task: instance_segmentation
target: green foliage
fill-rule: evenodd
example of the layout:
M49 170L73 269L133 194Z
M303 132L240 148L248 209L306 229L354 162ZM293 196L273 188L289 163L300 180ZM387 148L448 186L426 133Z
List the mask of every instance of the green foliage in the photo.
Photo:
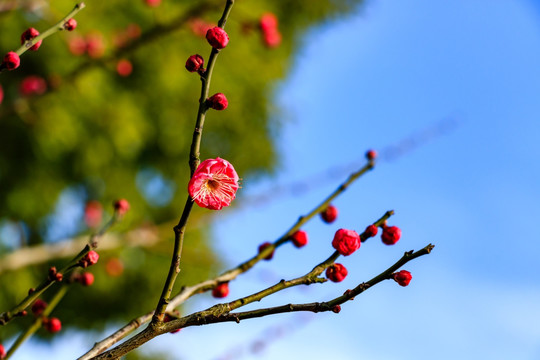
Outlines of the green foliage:
M159 7L149 8L141 1L113 1L87 1L87 6L76 18L80 26L72 33L61 32L46 39L39 51L22 54L20 68L0 75L6 98L0 106L0 204L0 219L20 221L28 228L28 244L36 244L47 240L47 218L54 210L60 194L67 189L81 189L80 204L93 199L107 205L117 198L127 198L132 206L127 227L146 221L159 224L178 217L184 202L189 174L188 157L200 92L200 82L197 75L186 72L184 65L188 56L197 53L207 59L211 49L205 39L193 32L194 20L216 24L225 1L164 1ZM277 82L285 77L302 34L310 27L351 9L361 1L345 0L237 1L227 27L231 40L218 59L212 82L211 93L224 92L229 100L229 108L222 112L210 111L207 115L201 150L201 159L219 156L230 161L243 179L270 172L277 162L271 136L279 129L279 124L272 122L272 92ZM123 249L117 253L104 253L95 268L96 282L91 288L79 288L68 293L55 315L61 317L65 325L89 329L103 329L106 321L126 321L151 309L156 305L170 257L170 241L163 241L153 249ZM28 26L43 31L55 23L74 6L74 1L43 2L39 11L31 12L27 6L33 1L20 2L21 7L0 14L0 48L5 52L18 48L20 35ZM192 284L216 273L217 263L209 247L205 230L190 231L184 254L180 284ZM24 296L28 288L41 281L49 265L2 274L0 285L2 310L9 308ZM277 14L283 41L277 48L264 47L257 20L267 11ZM69 43L78 37L93 35L103 38L106 52L100 58L70 54ZM20 96L20 82L28 75L39 75L47 80L48 90L45 94L28 97ZM111 257L119 257L126 265L121 277L108 276L103 265ZM140 26L143 34L119 48L115 44L131 23ZM157 173L169 186L146 196L141 191L141 185L152 183ZM127 58L133 65L133 72L125 78L117 74L116 65L119 58ZM30 319L19 319L7 334L11 334ZM172 239L172 225L159 236ZM155 200L168 191L172 192L170 198ZM209 211L197 211L196 216L208 215Z

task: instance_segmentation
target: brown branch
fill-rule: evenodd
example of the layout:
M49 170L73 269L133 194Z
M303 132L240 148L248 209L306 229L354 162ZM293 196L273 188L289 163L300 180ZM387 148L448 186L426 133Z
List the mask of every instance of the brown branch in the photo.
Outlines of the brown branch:
M196 294L205 292L215 287L220 283L233 280L253 267L278 247L284 244L295 231L308 221L319 214L322 209L326 208L330 202L345 191L350 185L353 182L373 168L374 163L369 163L357 171L350 175L346 181L340 185L320 204L305 215L300 217L297 221L290 229L267 248L250 259L212 279L190 286L183 287L177 295L169 301L168 305L165 312L171 311ZM87 360L95 356L109 348L113 345L120 341L143 324L149 322L155 312L152 311L135 319L134 319L123 327L94 345L93 348L77 360ZM391 210L385 213L382 217L372 224L379 226L395 213ZM362 233L360 238L365 238Z
M173 287L176 279L180 271L180 263L184 237L189 217L193 204L193 200L189 194L181 217L178 223L174 228L175 238L173 254L167 277L152 319L152 323L159 323L163 321L165 312L170 300ZM218 55L220 50L212 48L208 63L207 69L200 77L202 83L201 90L201 95L189 158L189 164L192 177L200 162L199 158L200 152L200 147L206 112L208 108L205 101L208 96L212 73ZM234 4L234 0L227 0L225 6L222 16L218 23L221 28L223 28Z
M9 310L0 314L0 325L5 325L14 318L18 316L45 291L52 285L58 281L56 278L49 276L23 299L20 303ZM69 273L76 268L80 266L79 261L91 251L98 247L98 239L113 225L119 220L116 211L113 216L108 223L107 223L96 233L91 235L86 246L66 265L60 270L58 272L64 275Z
M346 292L345 294L325 302L316 303L292 304L243 312L231 313L231 309L243 306L250 302L244 302L240 299L224 304L218 304L204 310L167 323L151 324L143 331L119 346L93 358L95 360L116 359L139 347L153 338L165 333L190 326L197 326L223 322L240 322L241 320L255 318L287 312L308 311L312 312L337 311L336 306L342 304L382 281L392 278L392 273L408 262L419 257L430 253L434 246L430 244L416 252L410 251L405 253L396 263L369 281L360 284L354 289ZM276 292L286 287L287 281L281 281L280 283L251 296L255 299L259 299ZM306 284L311 283L310 277L314 270L304 276L290 281L292 287L302 282ZM336 255L334 254L328 259L319 265L324 264L331 260ZM283 284L281 289L275 288Z
M47 306L43 311L41 315L37 317L30 327L26 329L26 331L20 334L20 335L13 344L8 351L4 360L8 360L15 351L29 338L40 328L43 322L43 319L49 316L67 292L68 288L66 285L63 285L56 293Z

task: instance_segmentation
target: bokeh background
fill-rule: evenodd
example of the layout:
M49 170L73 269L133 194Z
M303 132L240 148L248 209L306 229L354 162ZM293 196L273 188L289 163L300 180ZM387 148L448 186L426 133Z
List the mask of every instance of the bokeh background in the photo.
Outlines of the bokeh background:
M238 1L228 27L232 42L219 58L212 89L228 94L231 106L225 112L209 114L202 157L222 156L236 165L244 183L234 207L218 214L203 210L196 212L185 258L185 284L216 274L252 256L261 242L276 239L364 162L365 149L376 148L381 156L377 168L354 184L335 204L341 213L332 226L314 218L305 228L311 241L301 250L285 245L274 257L231 284L231 299L246 295L281 279L303 275L331 252L330 240L339 227L361 230L391 208L397 212L389 223L401 227L404 236L395 246L387 247L377 238L366 242L357 253L340 261L350 270L345 282L291 289L265 300L255 306L326 300L378 274L408 250L435 243L434 253L406 265L414 277L407 289L386 281L343 306L340 314L286 314L257 320L184 329L179 334L163 336L146 345L136 357L182 359L284 359L333 357L340 359L510 359L538 359L540 355L540 285L537 274L540 245L535 229L538 223L540 106L540 4L535 0L371 1L359 2L294 1L271 5L257 1ZM133 210L117 230L121 233L145 222L164 238L184 196L186 144L196 107L198 79L181 68L187 55L198 52L205 57L210 50L188 25L125 55L134 63L132 75L122 79L115 71L116 62L69 55L67 34L54 35L55 45L24 56L20 71L0 75L5 97L1 106L3 127L10 125L26 138L34 157L27 167L42 169L8 181L10 170L2 165L3 251L15 251L21 242L51 242L84 231L84 205L94 199L105 205L118 195L132 200ZM30 341L15 358L28 359L48 354L50 358L72 359L132 316L148 310L155 303L170 242L151 248L126 248L103 255L124 262L124 276L113 277L97 265L95 287L78 291L65 300L73 306L62 316L67 328L58 336ZM93 4L80 15L80 34L96 30L107 33L136 21L144 31L175 18L197 3L166 1L154 9L138 3L114 14L125 21L105 21L96 14L112 14L113 6ZM97 65L51 94L33 99L19 98L16 82L42 66L43 60L63 78L85 61ZM36 268L1 273L3 308L14 302L49 265L44 263ZM265 11L278 15L283 42L275 48L266 47L255 24ZM187 313L216 303L208 294L190 300L181 311ZM66 151L66 132L55 141L52 128L82 127ZM28 186L21 191L36 202L17 211L16 186ZM13 136L2 130L2 159L16 156L7 145ZM209 22L217 20L219 10L206 9L196 16ZM13 48L13 32L0 31L3 48ZM11 337L22 321L0 330L5 344ZM169 200L155 205L150 200L170 191ZM50 225L65 223L67 217L79 225L71 228ZM31 22L18 11L3 15ZM134 142L143 150L121 150ZM73 61L58 69L54 61ZM25 282L23 287L13 287L13 279ZM102 315L108 322L90 320ZM133 306L124 298L137 297ZM33 58L33 67L24 67Z

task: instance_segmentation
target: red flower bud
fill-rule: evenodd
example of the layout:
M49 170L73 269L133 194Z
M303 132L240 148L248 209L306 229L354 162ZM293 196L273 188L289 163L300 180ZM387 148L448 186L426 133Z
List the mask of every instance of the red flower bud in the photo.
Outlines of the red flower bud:
M364 239L370 238L376 236L378 232L378 227L372 224L372 225L367 226L363 234L364 235Z
M264 14L263 14L260 20L260 27L263 32L271 31L276 29L278 25L278 20L276 16L272 13L266 13Z
M120 200L116 200L113 204L114 209L117 213L120 217L121 216L125 215L130 208L130 206L129 202L125 199L118 199Z
M83 267L83 268L96 264L99 258L99 254L95 251L91 250L79 261L79 265Z
M51 333L55 333L60 331L61 329L61 321L57 318L53 318L55 317L51 318L47 318L43 320L43 325L46 329L48 331Z
M323 221L327 223L331 223L334 222L337 217L338 213L338 211L336 207L332 205L329 205L326 209L321 212L320 215Z
M23 45L26 41L31 40L39 35L39 32L34 28L30 28L28 29L22 33L21 38L21 45ZM39 41L29 48L29 50L36 51L38 50L42 43L42 40Z
M107 274L113 277L117 277L119 276L123 273L124 267L123 263L120 259L116 258L112 258L107 261L107 262L105 266L105 271L106 269Z
M335 305L332 309L333 312L335 313L339 313L341 310L341 306L339 305Z
M327 268L326 271L326 277L333 282L340 282L344 280L348 273L347 269L341 264L339 263L335 263Z
M117 62L116 69L116 70L119 76L125 77L129 76L132 72L133 70L133 66L131 62L129 60L125 59L121 59Z
M47 86L46 81L42 78L38 76L26 76L22 81L20 85L19 91L21 95L25 96L38 95L42 95L47 90Z
M160 5L161 1L162 0L145 0L146 5L150 7L156 7Z
M381 237L383 243L387 245L392 245L398 242L401 236L401 230L397 226L393 226L389 227L387 226L382 229L384 230L383 231Z
M218 298L226 298L224 297L228 296L229 292L228 282L224 282L217 285L212 291L212 293L213 297Z
M77 280L78 280L78 282L84 286L90 286L93 284L94 280L95 279L93 274L89 272L85 272L79 276Z
M217 110L223 110L227 108L228 106L228 101L226 97L223 93L217 93L215 94L209 98L207 100L208 107Z
M266 242L262 244L258 247L259 254L260 253L265 249L273 245L269 242ZM274 248L271 253L264 258L266 260L270 260L273 258L274 252Z
M291 241L292 241L294 246L298 248L300 248L304 246L308 243L308 237L306 232L302 230L298 230L290 236Z
M366 152L366 158L370 161L372 161L376 159L377 157L377 152L374 150L370 150Z
M102 219L102 213L103 209L101 204L97 201L93 200L87 203L84 210L84 220L87 226L93 228L97 227L101 223Z
M6 354L6 352L4 347L1 343L0 346L0 360L5 358Z
M281 33L276 29L275 30L269 31L263 33L263 39L266 46L271 48L276 47L281 43L282 39Z
M71 18L65 22L64 25L64 29L66 29L68 31L73 31L77 26L77 21L75 19Z
M33 304L31 307L31 310L32 312L36 317L40 315L45 309L48 305L46 302L40 299L37 299Z
M196 55L191 55L187 60L185 66L186 69L190 72L194 72L198 71L202 68L204 64L204 60L202 56L195 54Z
M356 231L344 229L339 229L335 234L334 238L332 242L332 246L342 255L347 256L351 254L361 247L361 243L360 238Z
M222 49L226 47L229 41L229 37L225 30L219 27L215 27L210 29L209 29L206 34L206 38L209 43L213 48L218 49Z
M6 54L3 60L3 66L4 66L9 70L13 70L19 67L20 63L20 57L16 53L11 51Z
M4 96L4 92L2 87L0 84L0 104L2 103Z
M393 278L399 285L404 287L408 285L409 285L410 282L412 278L412 276L410 272L405 270L402 270L398 272L393 274Z

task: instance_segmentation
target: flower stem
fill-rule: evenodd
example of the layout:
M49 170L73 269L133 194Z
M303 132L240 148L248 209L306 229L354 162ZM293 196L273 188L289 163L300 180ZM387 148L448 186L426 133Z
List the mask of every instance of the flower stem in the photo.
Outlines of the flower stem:
M184 237L188 219L193 205L193 199L188 195L181 218L178 223L174 228L175 240L172 259L168 274L157 306L152 319L151 326L163 321L165 311L169 302L175 281L180 271L180 263ZM207 69L205 73L201 75L201 95L190 152L189 162L191 177L193 175L197 167L200 163L200 148L206 112L208 108L206 104L213 70L217 57L220 51L213 48L208 61ZM218 25L223 28L234 4L234 0L227 0L223 13Z

